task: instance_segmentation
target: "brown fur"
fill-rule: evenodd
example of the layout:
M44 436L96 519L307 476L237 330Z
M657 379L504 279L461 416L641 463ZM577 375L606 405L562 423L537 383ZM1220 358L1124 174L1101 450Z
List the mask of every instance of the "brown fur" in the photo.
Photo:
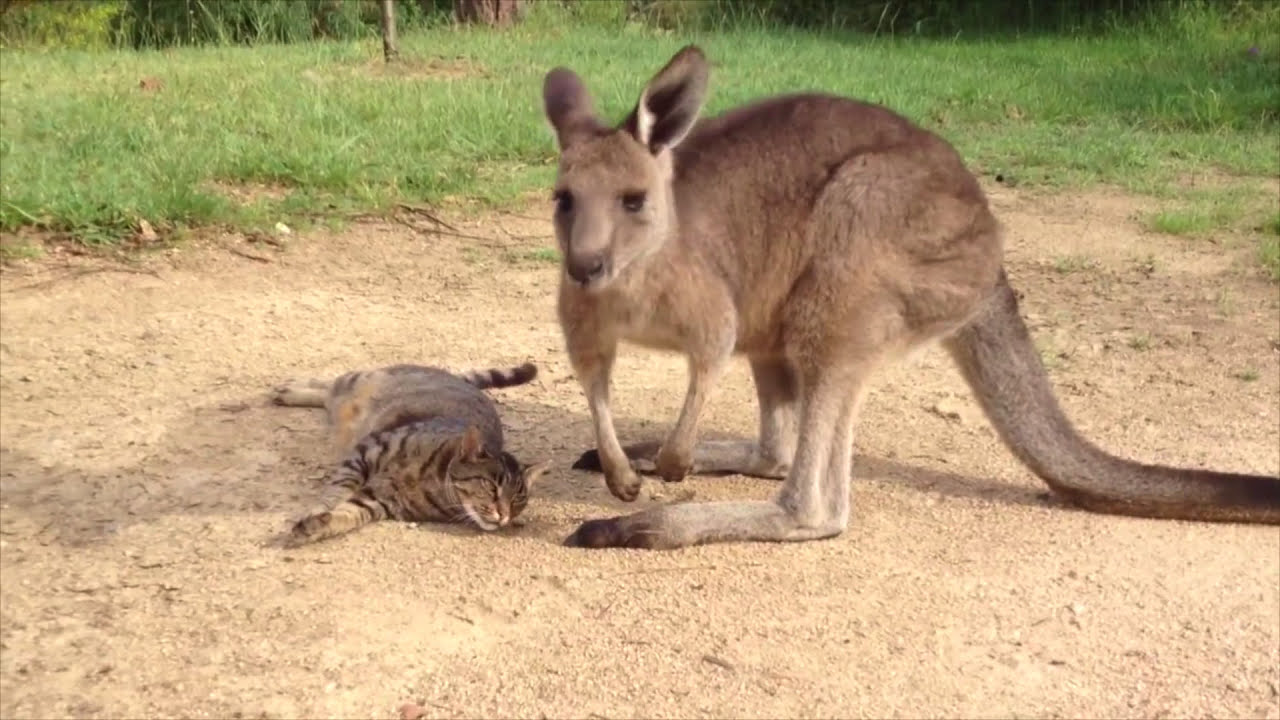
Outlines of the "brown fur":
M944 342L1009 448L1059 494L1090 510L1155 517L1280 523L1280 479L1143 465L1111 456L1079 436L1061 412L1028 335L1004 272L1001 229L978 182L949 143L884 107L825 94L800 94L769 98L695 124L708 85L708 65L700 50L690 45L675 55L647 84L634 110L615 128L601 122L579 77L563 67L549 72L544 83L545 112L560 145L554 225L564 260L557 306L569 357L587 396L598 444L575 465L602 469L612 494L634 501L641 486L632 464L675 482L690 472L731 472L786 479L775 501L669 505L633 515L586 522L566 542L594 546L674 547L729 540L805 540L839 535L848 525L853 427L859 403L876 370L935 340ZM619 341L686 353L691 371L683 409L665 442L620 446L608 406L610 377ZM698 418L710 391L735 353L748 356L761 407L757 442L696 441Z
M427 366L397 365L372 370L347 372L331 382L315 380L291 381L276 387L271 400L280 405L326 408L335 445L342 459L329 484L333 495L294 524L284 544L291 547L344 533L378 520L467 522L486 531L505 526L524 511L532 485L549 464L524 465L503 449L503 433L496 407L482 389L522 384L536 377L536 366L527 364L505 371L496 369L456 374Z

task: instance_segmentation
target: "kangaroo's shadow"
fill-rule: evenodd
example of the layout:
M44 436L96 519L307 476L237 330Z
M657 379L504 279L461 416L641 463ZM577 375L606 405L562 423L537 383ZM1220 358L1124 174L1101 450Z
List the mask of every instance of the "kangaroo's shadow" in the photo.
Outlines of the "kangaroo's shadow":
M629 514L649 505L644 501L628 503L614 498L605 487L601 473L595 470L573 468L581 456L594 447L594 434L589 414L519 398L514 391L502 399L503 420L516 426L508 434L508 441L522 457L534 461L550 457L553 461L552 477L538 489L538 498L543 503L584 505L592 514L586 517L574 516L575 521L608 514ZM857 496L860 481L899 485L923 493L964 500L975 500L1027 507L1069 507L1046 489L924 467L893 459L857 454L854 460L852 492ZM620 440L625 444L661 439L674 419L637 418L625 415L615 415L615 424ZM699 474L677 483L663 483L653 476L647 479L662 488L669 501L680 501L680 496L693 493L691 480L714 482L716 474ZM761 478L746 478L768 492L780 486L780 481ZM699 436L705 439L734 439L707 427Z

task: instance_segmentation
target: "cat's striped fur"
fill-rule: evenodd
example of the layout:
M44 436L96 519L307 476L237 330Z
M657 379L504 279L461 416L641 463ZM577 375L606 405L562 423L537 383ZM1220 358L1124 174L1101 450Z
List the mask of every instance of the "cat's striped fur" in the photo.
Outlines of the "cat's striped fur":
M325 408L340 461L320 505L295 523L283 542L287 548L338 535L379 520L467 522L485 531L505 526L525 509L531 484L548 469L549 462L525 466L503 448L503 429L495 405L483 390L527 383L537 375L537 366L527 363L518 367L453 373L441 368L406 364L348 372L329 382L318 380L292 380L274 388L271 398L278 405Z

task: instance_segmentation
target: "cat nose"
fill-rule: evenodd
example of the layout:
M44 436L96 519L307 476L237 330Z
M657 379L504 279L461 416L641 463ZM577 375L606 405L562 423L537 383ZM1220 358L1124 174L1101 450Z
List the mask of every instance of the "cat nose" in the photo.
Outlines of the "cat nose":
M509 516L505 514L500 514L498 519L498 523L499 527L504 527L508 525L510 520Z

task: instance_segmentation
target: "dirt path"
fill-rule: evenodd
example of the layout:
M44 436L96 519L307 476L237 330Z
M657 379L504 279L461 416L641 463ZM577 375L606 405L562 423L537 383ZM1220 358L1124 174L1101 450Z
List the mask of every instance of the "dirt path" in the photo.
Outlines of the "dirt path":
M264 263L211 246L150 258L148 273L105 271L102 261L44 260L5 270L0 298L0 503L0 716L18 717L394 717L402 702L419 701L426 717L703 717L889 716L1280 717L1280 531L1274 528L1150 521L1099 516L1062 508L1003 449L940 350L883 376L858 427L854 526L837 540L799 545L717 545L673 553L571 551L557 544L582 519L636 508L612 500L599 477L567 468L592 441L584 403L568 369L552 307L557 268L533 251L551 245L547 223L501 215L464 229L492 240L428 236L394 224L299 236L283 251L238 244ZM1280 467L1280 296L1253 268L1252 245L1171 239L1139 231L1132 201L1106 195L1035 197L990 190L1010 233L1009 267L1066 408L1089 437L1134 457L1275 473ZM320 412L263 405L264 391L284 377L401 361L427 361L462 368L529 359L543 372L533 385L498 392L513 448L522 458L555 457L556 465L517 532L482 536L455 528L382 524L337 541L289 552L261 547L308 498L325 462ZM673 422L685 383L682 360L635 350L620 359L614 400L623 437L655 436ZM713 399L705 425L710 435L743 436L754 432L755 406L746 363L739 362ZM668 489L705 499L768 497L774 483L742 478L694 478Z

